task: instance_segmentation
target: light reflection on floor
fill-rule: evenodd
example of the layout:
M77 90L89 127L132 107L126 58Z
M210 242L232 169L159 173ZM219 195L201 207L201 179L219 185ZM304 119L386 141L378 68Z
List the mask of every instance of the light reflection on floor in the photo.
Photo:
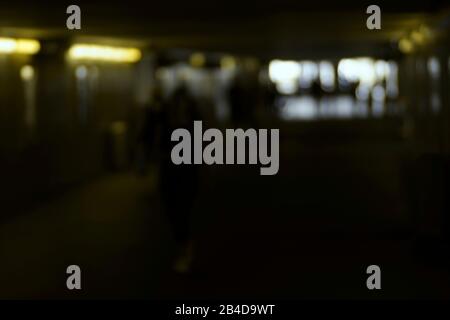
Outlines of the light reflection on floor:
M329 96L318 98L308 95L298 96L282 97L277 101L280 117L284 120L306 120L329 119L367 118L371 117L375 118L383 116L386 112L386 109L390 110L391 106L387 106L384 101L377 102L377 101L370 102L356 99L350 95Z

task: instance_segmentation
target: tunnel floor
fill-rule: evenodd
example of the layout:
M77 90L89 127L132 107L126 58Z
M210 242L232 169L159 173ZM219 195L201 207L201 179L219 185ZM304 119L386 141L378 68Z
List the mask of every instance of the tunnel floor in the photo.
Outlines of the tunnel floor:
M112 174L71 190L0 225L1 298L141 298L145 299L200 298L276 298L281 299L312 298L441 298L450 297L450 273L447 261L438 256L428 256L416 251L411 222L401 199L396 158L399 147L397 143L374 145L330 145L319 147L300 145L296 138L282 143L280 171L276 177L258 176L259 168L228 166L203 168L200 195L196 201L193 223L196 247L193 274L181 276L171 272L174 244L158 196L155 169L143 178L131 172ZM82 272L82 291L66 290L66 267L72 264L80 265ZM369 291L366 287L366 267L372 264L380 265L382 273L382 290Z

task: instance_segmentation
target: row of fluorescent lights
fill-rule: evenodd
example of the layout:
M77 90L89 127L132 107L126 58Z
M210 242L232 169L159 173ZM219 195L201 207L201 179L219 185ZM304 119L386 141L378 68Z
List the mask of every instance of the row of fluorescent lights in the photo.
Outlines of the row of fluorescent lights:
M73 61L86 60L90 60L110 62L129 63L133 63L139 61L143 55L138 48L128 47L118 47L89 44L73 44L68 51L68 58ZM0 37L0 54L26 54L30 55L38 53L40 49L40 45L39 41L32 39L26 39L4 38ZM205 64L206 58L202 53L195 53L191 55L190 60L191 65L195 67L201 67ZM224 56L221 60L221 67L225 69L232 69L235 67L236 63L235 59L230 56Z
M140 50L138 48L124 47L117 47L89 44L73 44L68 51L68 58L75 61L82 60L93 60L109 62L131 63L139 61L142 55ZM21 54L32 55L38 53L41 47L39 41L32 39L8 38L0 37L0 54Z

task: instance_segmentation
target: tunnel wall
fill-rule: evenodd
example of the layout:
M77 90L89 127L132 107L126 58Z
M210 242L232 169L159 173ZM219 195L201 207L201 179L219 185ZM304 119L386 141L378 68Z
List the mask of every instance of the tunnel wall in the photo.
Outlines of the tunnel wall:
M0 217L4 219L8 212L16 212L21 207L31 204L112 169L116 169L112 159L114 155L111 149L111 133L125 134L124 162L120 166L127 166L132 153L131 147L135 135L136 114L138 110L134 101L133 83L135 78L136 66L131 64L69 64L63 54L43 54L32 57L0 56L0 63L0 168L2 180L2 197L6 208L14 208L14 210L4 210ZM23 69L26 65L31 66L35 72L32 79L24 80ZM34 117L30 112L30 104L34 111Z
M418 235L428 237L450 239L450 159L449 155L450 149L450 120L449 115L450 111L449 60L450 55L448 35L441 36L431 44L401 59L399 79L401 95L406 102L406 113L403 128L403 132L408 142L409 148L404 160L404 181L409 207Z

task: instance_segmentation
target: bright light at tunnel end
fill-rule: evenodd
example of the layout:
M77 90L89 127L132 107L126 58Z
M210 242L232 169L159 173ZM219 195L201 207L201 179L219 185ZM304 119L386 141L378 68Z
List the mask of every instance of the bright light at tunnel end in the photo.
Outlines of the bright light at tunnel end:
M68 58L73 61L84 60L93 60L109 62L128 63L132 63L136 62L140 60L142 55L140 50L138 48L120 47L105 46L101 45L85 44L75 44L71 46L68 52Z

